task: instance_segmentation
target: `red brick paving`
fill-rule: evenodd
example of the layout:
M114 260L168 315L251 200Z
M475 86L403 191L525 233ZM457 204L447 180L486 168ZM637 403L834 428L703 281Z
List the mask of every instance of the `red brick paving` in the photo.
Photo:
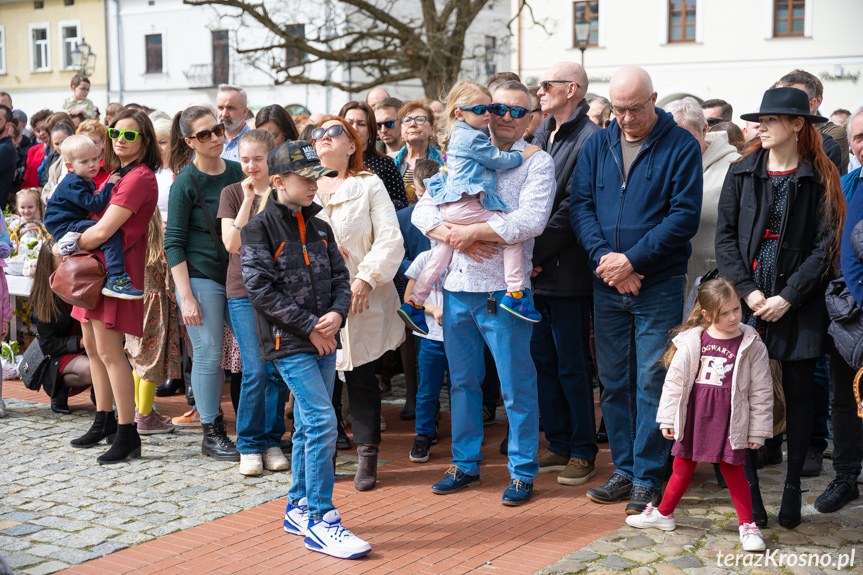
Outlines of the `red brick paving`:
M443 431L441 443L433 447L428 464L413 464L406 458L413 442L413 422L400 421L398 406L383 406L388 428L383 435L380 458L388 462L379 468L378 487L364 494L354 490L352 478L336 481L333 501L340 510L346 527L370 542L374 550L365 558L353 561L339 560L305 550L301 538L285 534L281 526L285 502L280 500L182 531L71 568L62 573L103 575L131 573L164 574L223 573L250 574L264 573L329 574L459 574L474 571L496 575L532 574L624 524L623 504L601 507L583 496L588 488L601 484L613 470L606 443L598 453L596 477L586 485L575 487L557 485L555 473L537 476L535 496L529 504L514 508L502 506L499 500L509 480L506 457L497 452L506 426L501 422L487 428L483 449L482 486L447 496L433 495L428 488L444 474L450 459L448 432ZM3 386L6 397L47 403L47 396L29 391L21 385L8 382ZM179 396L156 399L162 413L177 415L186 408L184 399ZM71 399L73 407L93 409L86 393ZM229 424L235 420L227 392L222 403ZM448 430L448 419L445 415L441 430Z

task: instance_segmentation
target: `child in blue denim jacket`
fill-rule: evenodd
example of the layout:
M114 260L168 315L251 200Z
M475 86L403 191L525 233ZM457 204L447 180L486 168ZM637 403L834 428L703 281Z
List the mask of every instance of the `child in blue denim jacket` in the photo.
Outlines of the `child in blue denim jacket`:
M435 204L440 205L441 216L445 222L462 225L486 222L494 216L496 211L504 211L508 208L497 194L496 170L516 168L539 148L531 145L522 152L502 152L493 145L485 131L489 125L491 109L497 107L496 114L519 113L504 106L492 105L491 93L485 87L470 80L462 80L455 84L448 95L445 116L449 134L446 148L447 172L426 180L426 189ZM399 315L409 328L424 335L428 334L423 305L435 282L447 268L452 258L453 247L446 243L439 242L417 281L412 297L398 309ZM521 244L503 245L507 292L500 305L504 309L522 319L535 323L541 319L526 293L527 288Z

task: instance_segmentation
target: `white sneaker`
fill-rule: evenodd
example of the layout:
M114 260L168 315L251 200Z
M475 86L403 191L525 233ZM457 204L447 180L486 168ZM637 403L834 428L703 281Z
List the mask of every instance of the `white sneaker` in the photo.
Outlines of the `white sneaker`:
M759 529L755 523L747 523L739 526L740 540L743 550L749 552L761 552L765 551L766 547Z
M0 400L0 418L1 418L5 417L7 412L6 410L6 406L5 402L1 397Z
M278 471L290 469L290 463L283 453L280 447L276 447L275 446L267 449L263 455L261 456L264 468L270 471Z
M287 506L283 526L285 532L294 535L299 535L305 537L307 533L308 515L307 498L300 499L297 505L293 507L289 502Z
M363 556L371 551L371 546L365 541L357 537L341 525L340 515L338 509L332 509L325 514L322 520L315 523L309 522L304 542L307 549L342 559L351 559Z
M254 476L261 475L263 470L262 458L261 454L241 454L240 457L239 472L245 476Z
M626 516L626 523L631 526L637 528L656 528L665 531L673 531L676 527L676 523L673 514L666 516L662 515L651 503L648 503L645 510L640 514Z

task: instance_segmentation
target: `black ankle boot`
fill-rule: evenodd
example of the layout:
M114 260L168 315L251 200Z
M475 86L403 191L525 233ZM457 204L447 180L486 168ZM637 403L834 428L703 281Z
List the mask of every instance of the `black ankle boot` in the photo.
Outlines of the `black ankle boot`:
M135 423L117 425L116 439L110 449L104 454L97 458L97 462L101 465L106 465L120 463L127 460L141 457L141 441Z
M768 520L767 513L764 506L760 490L759 482L755 481L754 483L749 483L752 505L752 518L754 523L760 528L766 527Z
M780 510L778 514L778 521L781 526L790 529L797 527L801 522L802 491L799 486L793 486L785 483Z
M601 419L600 425L595 437L595 443L600 444L608 443L609 441L607 432L604 420L604 416Z
M350 439L347 434L341 417L339 415L337 418L337 439L336 446L337 450L349 450L353 447Z
M109 445L113 442L117 431L117 422L113 410L109 411L96 411L93 423L87 433L79 438L75 439L70 442L73 447L80 448L89 448L95 446L104 438Z
M202 423L204 437L202 443L202 454L221 461L240 461L240 455L235 445L228 436L224 424L223 417L219 414L212 424Z
M72 414L68 406L69 388L58 381L59 388L54 397L51 398L51 410L56 413L65 414Z
M727 488L727 483L724 478L721 472L719 464L715 463L714 462L713 467L715 474L716 479L719 486L724 489Z
M169 379L163 384L155 388L155 395L158 397L167 397L172 396L178 393L184 393L186 385L182 379Z
M193 386L189 383L185 388L185 395L187 404L191 406L195 406L195 402L193 390Z

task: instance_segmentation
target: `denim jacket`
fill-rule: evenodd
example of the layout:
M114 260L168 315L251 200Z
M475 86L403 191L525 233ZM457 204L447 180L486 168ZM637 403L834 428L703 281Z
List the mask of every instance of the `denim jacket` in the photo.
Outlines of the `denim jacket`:
M489 136L482 131L474 129L464 122L456 120L447 148L447 175L439 174L429 179L426 188L433 201L437 205L454 202L460 199L464 194L479 195L484 208L491 211L507 211L506 204L497 192L497 170L511 169L520 166L523 161L523 154L516 152L503 152L491 144Z

